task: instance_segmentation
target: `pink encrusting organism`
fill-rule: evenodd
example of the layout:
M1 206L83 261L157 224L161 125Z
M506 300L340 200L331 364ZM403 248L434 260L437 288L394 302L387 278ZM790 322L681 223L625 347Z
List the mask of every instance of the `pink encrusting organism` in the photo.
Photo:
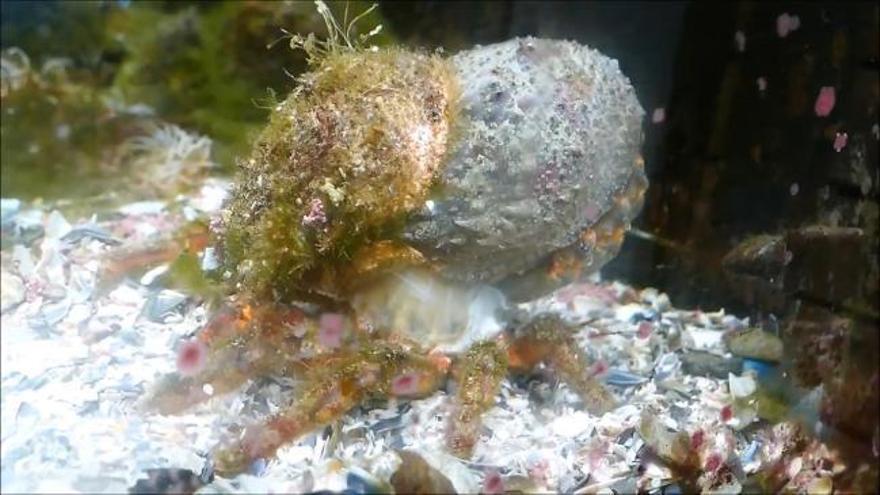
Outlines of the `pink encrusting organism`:
M195 340L184 343L179 350L177 360L177 368L180 374L184 376L192 376L198 374L204 367L206 361L207 351L207 346L199 341Z
M848 140L848 134L845 132L841 133L836 133L836 135L833 143L833 147L836 152L840 152L846 147Z
M703 445L705 440L705 434L703 430L697 430L692 434L691 439L691 447L694 451L698 451Z
M324 225L327 220L322 200L319 198L313 198L310 203L308 212L302 217L302 224L305 226L320 225Z
M418 374L410 372L411 373L405 373L394 378L391 384L392 394L396 396L409 396L416 395L420 389L419 384L419 378Z
M480 493L485 494L497 494L504 493L504 485L503 480L497 471L491 471L486 474L483 482L483 486Z
M726 405L721 409L720 414L721 420L726 423L733 419L733 413L732 406Z
M718 453L714 453L707 457L704 468L708 472L713 472L718 469L722 466L722 458Z
M637 333L638 339L645 339L649 338L653 331L653 324L647 321L639 322Z
M835 88L830 86L826 86L821 88L815 102L814 109L817 116L824 117L828 116L834 108L836 101L836 95Z
M322 346L329 348L336 348L340 346L342 342L342 338L344 333L345 319L343 315L338 313L325 313L321 315L319 322L318 341Z
M593 377L601 377L605 375L609 370L609 365L602 359L598 360L590 367L589 372Z

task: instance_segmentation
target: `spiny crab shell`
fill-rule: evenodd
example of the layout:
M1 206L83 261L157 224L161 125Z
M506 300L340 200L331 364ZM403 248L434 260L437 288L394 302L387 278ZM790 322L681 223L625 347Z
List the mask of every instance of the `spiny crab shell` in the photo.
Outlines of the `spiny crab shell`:
M522 38L462 52L450 58L400 49L358 50L328 54L285 101L278 105L242 170L223 222L222 253L227 274L241 291L257 299L314 301L353 309L360 321L406 334L418 342L457 352L503 328L496 311L511 301L528 301L597 269L616 254L632 219L639 212L647 182L639 153L643 112L631 85L614 60L575 42Z

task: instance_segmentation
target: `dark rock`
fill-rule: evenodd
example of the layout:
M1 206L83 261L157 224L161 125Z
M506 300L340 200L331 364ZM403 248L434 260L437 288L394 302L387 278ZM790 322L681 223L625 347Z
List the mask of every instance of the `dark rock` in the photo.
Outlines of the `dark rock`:
M169 468L161 468L159 469L149 469L145 472L149 478L137 480L135 486L129 489L129 493L134 494L192 494L204 484L195 473L189 469Z

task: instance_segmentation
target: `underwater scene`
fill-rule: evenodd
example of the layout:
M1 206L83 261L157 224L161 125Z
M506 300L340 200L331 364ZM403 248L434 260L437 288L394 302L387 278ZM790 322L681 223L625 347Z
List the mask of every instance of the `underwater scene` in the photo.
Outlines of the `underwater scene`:
M0 492L5 493L365 494L456 493L676 494L689 493L877 493L880 480L880 58L880 8L876 2L361 1L163 0L2 0L0 31L0 191L2 214L0 330Z

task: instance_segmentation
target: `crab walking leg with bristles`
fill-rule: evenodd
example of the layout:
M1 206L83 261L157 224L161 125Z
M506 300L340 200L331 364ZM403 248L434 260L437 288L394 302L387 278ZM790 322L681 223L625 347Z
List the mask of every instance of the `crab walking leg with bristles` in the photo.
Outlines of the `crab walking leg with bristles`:
M221 307L195 337L180 344L177 359L177 371L164 375L141 403L142 409L163 414L177 414L214 396L231 392L237 389L250 379L271 374L291 375L300 371L307 361L298 354L301 341L292 325L307 321L302 312L294 307L276 305L255 310L245 302L239 301Z
M458 386L455 398L455 409L450 419L448 442L448 446L451 451L462 458L469 458L480 433L482 414L492 406L500 390L501 382L507 371L507 360L503 346L498 341L485 341L475 345L469 349L457 364L455 373Z
M617 402L612 393L603 386L590 369L586 357L577 345L573 333L573 328L562 320L558 315L544 314L537 316L516 332L517 336L508 348L510 366L513 371L526 372L542 362L552 367L560 379L569 385L580 397L588 411L594 414L601 414L616 408Z
M207 226L193 221L173 233L164 235L135 246L125 245L115 248L106 255L100 268L98 276L98 289L99 293L109 292L119 284L125 276L129 276L138 271L164 263L170 263L183 253L201 253L209 243L210 237Z
M231 347L224 349L218 353L212 353L210 368L209 366L196 375L186 376L178 372L167 374L161 377L149 394L142 402L140 407L145 411L154 411L164 415L179 414L185 410L209 399L214 396L228 393L238 389L251 377L233 363L240 360L238 356L240 350Z
M446 371L437 367L434 361L396 344L367 344L361 349L344 349L333 355L312 362L310 371L303 375L303 388L290 406L264 423L246 428L242 437L230 446L221 449L214 455L216 471L221 475L230 476L246 471L254 460L272 458L278 449L296 439L336 420L367 399L389 397L422 398L433 394L446 379Z

